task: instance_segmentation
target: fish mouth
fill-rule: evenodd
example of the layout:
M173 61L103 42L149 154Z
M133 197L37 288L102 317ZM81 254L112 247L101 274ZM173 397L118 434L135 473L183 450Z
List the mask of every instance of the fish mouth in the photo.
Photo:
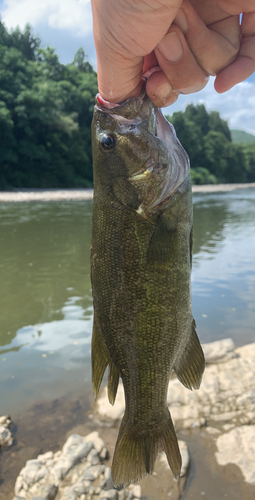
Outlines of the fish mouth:
M145 114L141 109L145 106L146 118L154 117L154 119L150 120L150 132L164 141L169 133L165 126L166 121L162 114L162 112L154 106L146 94L145 90L144 88L141 94L138 98L130 98L120 103L114 103L107 101L98 93L95 100L96 101L95 105L97 109L112 116L118 123L122 127L134 128L137 124L142 122L145 118ZM173 126L172 130L175 135L175 133Z
M132 125L135 126L140 123L146 122L148 128L151 132L155 132L154 127L152 125L155 119L153 111L154 106L146 94L145 89L143 90L138 98L132 97L121 103L112 103L105 100L97 93L95 107L100 111L106 113L114 118L119 125L121 126L125 125L131 127Z
M123 109L127 107L128 104L129 106L131 102L134 107L138 107L141 106L142 102L145 98L149 99L147 95L144 87L141 92L139 97L138 98L134 97L129 98L119 103L115 103L107 101L99 94L101 93L97 93L95 99L95 104L107 109L122 108L123 113Z
M155 163L156 162L151 159L150 158L142 167L140 171L133 175L129 177L129 180L134 181L138 181L143 180L148 177L153 173Z
M98 105L103 108L110 109L114 109L112 108L118 107L121 105L117 103L112 103L108 101L106 101L99 93L96 95L95 102L96 106Z

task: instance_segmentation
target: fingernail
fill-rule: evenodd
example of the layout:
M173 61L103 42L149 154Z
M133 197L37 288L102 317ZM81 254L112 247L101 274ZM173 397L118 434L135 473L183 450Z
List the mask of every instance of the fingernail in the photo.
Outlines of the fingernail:
M188 23L187 18L183 10L181 9L180 8L174 20L174 24L178 26L182 31L185 34L188 29Z
M156 97L160 99L164 99L169 95L172 90L172 88L170 84L166 82L166 83L161 84L154 92L155 97Z
M164 37L158 45L157 47L160 52L164 58L168 60L170 62L178 62L181 58L183 54L183 48L179 37L177 33L175 32L171 32Z
M188 87L183 89L179 89L179 92L182 94L188 94L197 92L203 89L207 84L210 78L211 77L205 77L202 82L196 82L192 85Z

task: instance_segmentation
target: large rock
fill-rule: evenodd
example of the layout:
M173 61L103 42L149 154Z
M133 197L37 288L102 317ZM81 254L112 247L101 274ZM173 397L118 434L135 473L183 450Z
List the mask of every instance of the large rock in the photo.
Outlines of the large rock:
M118 492L114 487L111 478L111 469L101 462L103 462L102 453L107 458L109 454L104 442L99 436L98 432L94 432L84 437L77 434L70 435L62 449L54 454L52 451L40 455L35 459L27 461L25 466L20 472L15 485L15 496L13 500L55 500L56 496L60 500L91 500L97 498L108 500L138 500L141 496L141 488L137 485L132 485Z
M237 357L237 353L235 351L235 345L232 339L228 338L229 339L225 339L205 344L202 345L203 350L205 356L206 364L213 364L227 361L232 358Z
M217 461L220 465L235 464L241 469L246 482L252 485L255 485L255 466L254 468L255 460L255 425L246 426L248 425L235 428L226 433L218 437L216 443L218 450L215 454Z
M57 481L63 479L71 468L75 465L81 461L81 459L85 459L91 450L94 446L92 441L84 441L84 438L76 434L72 434L67 440L62 449L61 455L57 461L52 468L51 473L55 477Z
M100 397L97 401L97 411L100 417L106 417L113 420L118 420L123 417L125 406L124 391L123 384L120 382L114 405L111 405L108 400L107 389L106 387L103 389Z
M42 485L38 484L33 490L32 492L32 496L31 500L54 500L56 496L58 489L56 485L50 484L46 484Z
M3 448L12 446L13 441L13 437L9 429L9 428L11 425L11 418L8 416L1 416L0 419L0 448L3 447Z
M99 500L118 500L118 491L115 489L110 489L112 490L104 491L102 492L99 498Z
M180 382L176 379L170 380L168 391L168 403L173 418L178 427L186 427L204 425L207 420L211 423L216 422L220 425L228 424L237 425L249 424L255 422L255 343L235 349L233 357L227 361L225 359L220 363L218 359L216 364L207 366L203 378L199 391L189 391L182 386Z
M223 426L226 422L233 425L249 424L255 422L255 343L235 349L232 339L226 339L221 341L203 345L208 365L206 367L201 386L199 391L190 391L183 386L176 377L171 379L169 385L167 399L171 414L177 429L206 425L207 421L219 423ZM121 383L117 395L118 404L116 410L108 402L106 387L102 392L97 404L97 411L100 417L118 419L123 415L125 403L123 387Z

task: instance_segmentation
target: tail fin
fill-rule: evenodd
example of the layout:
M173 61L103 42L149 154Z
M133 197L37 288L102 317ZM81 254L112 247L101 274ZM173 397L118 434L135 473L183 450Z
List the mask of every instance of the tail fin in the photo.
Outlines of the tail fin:
M165 418L157 425L154 424L150 430L149 426L143 429L139 426L130 426L125 415L122 420L113 458L112 469L112 476L113 484L118 488L137 481L147 474L152 474L157 454L162 451L166 452L167 458L172 471L175 477L179 477L181 468L181 457L177 439L169 411L166 407L165 414Z

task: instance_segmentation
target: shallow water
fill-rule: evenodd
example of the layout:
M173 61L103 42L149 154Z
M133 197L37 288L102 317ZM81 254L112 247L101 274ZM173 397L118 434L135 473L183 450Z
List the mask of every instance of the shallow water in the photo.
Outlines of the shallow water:
M8 204L0 206L0 301L1 305L0 326L0 414L21 412L38 399L50 399L68 395L83 394L85 387L90 387L90 342L92 323L92 306L89 257L91 217L92 202L28 204Z
M194 195L194 252L192 280L192 289L193 311L197 324L199 336L202 342L208 342L219 339L231 337L237 346L243 345L255 341L255 251L255 189L248 189L229 193L207 194Z
M0 206L0 415L11 414L13 420L20 423L20 434L16 428L17 441L24 439L25 419L30 411L30 429L32 416L37 419L37 424L29 434L31 440L46 419L51 427L54 416L63 411L75 415L64 423L59 418L55 436L55 441L66 428L82 421L92 402L90 359L90 343L92 324L92 306L89 255L92 201L73 202L63 201L59 202L4 204ZM193 310L199 336L203 343L231 336L237 346L255 341L254 325L255 321L255 188L225 193L194 194L194 251L192 281ZM44 436L45 440L42 448L45 452L51 447L52 435ZM75 410L79 401L79 410Z

